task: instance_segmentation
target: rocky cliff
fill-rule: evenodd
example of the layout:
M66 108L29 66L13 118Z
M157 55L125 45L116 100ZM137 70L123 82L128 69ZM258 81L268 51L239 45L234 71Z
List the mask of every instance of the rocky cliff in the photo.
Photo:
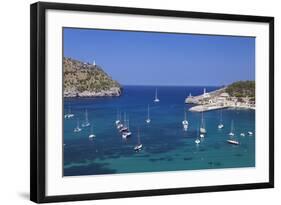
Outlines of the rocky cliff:
M106 73L103 70L100 66L82 62L69 58L63 58L64 80L64 97L91 97L114 96L118 96L121 94L122 90L121 86L118 82L114 80Z

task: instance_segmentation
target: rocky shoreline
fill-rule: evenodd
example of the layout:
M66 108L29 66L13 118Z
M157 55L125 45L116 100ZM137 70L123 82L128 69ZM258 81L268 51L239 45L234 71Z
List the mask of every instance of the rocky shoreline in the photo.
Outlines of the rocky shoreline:
M117 87L113 87L108 90L103 90L98 92L90 91L76 92L78 91L65 91L64 93L64 97L69 97L67 98L76 97L104 97L108 96L112 97L116 96L120 96L122 92L121 88Z

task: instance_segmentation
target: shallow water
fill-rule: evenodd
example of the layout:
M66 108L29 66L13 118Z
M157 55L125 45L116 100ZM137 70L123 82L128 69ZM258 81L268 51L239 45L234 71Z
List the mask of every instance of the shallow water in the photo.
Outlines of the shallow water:
M65 112L71 107L74 118L64 120L64 176L124 173L186 170L228 168L249 167L255 166L255 110L242 110L226 109L222 111L223 123L225 127L221 130L217 129L221 111L212 111L204 113L207 134L198 146L194 142L198 135L198 129L201 118L201 113L188 112L187 116L189 123L188 131L183 131L181 123L184 117L184 109L188 110L193 105L184 105L184 99L188 94L197 95L202 93L204 87L158 87L159 104L153 102L156 87L146 86L125 86L122 96L118 97L88 98L81 98L65 99ZM130 129L133 134L131 138L123 140L115 125L117 109L123 113L125 112L130 121ZM90 127L84 128L78 133L73 132L79 117L81 124L85 117L85 110L87 108L89 120L93 127L93 131L97 138L89 141ZM226 142L230 128L232 119L234 123L235 138L241 142L239 146L231 145ZM143 149L139 152L135 152L133 148L137 143L137 130L139 126ZM147 104L150 104L150 113L151 123L146 125ZM254 131L254 136L241 137L240 132ZM207 91L214 90L218 87L207 87Z

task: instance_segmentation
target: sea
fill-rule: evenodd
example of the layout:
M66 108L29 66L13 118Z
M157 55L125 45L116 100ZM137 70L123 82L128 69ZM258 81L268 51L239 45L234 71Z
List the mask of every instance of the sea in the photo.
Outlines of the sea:
M202 113L207 133L203 139L199 137L199 128L202 117L201 113L188 111L193 105L183 103L190 92L193 96L202 94L204 88L209 92L221 87L191 86L124 86L122 95L118 97L74 98L64 98L64 113L68 113L70 108L75 117L68 119L64 119L63 148L63 176L97 175L152 172L192 170L255 167L255 111L246 109L230 109L216 110ZM124 140L116 127L115 123L119 112L124 119L124 112L129 120L129 126L132 136ZM239 141L240 145L234 145L227 143L231 129L231 122L233 122L234 139ZM185 110L189 124L187 131L183 129L182 123ZM91 127L81 127L85 118L86 110ZM138 143L138 132L140 141L143 146L141 151L137 152L133 149ZM150 108L150 124L146 123L148 104ZM73 132L79 119L81 132ZM156 87L160 102L154 103ZM224 128L219 130L218 125L222 116ZM95 134L95 138L89 140L89 134ZM200 139L200 144L195 143L196 138ZM253 135L246 135L249 130ZM245 133L245 136L240 136L240 133Z

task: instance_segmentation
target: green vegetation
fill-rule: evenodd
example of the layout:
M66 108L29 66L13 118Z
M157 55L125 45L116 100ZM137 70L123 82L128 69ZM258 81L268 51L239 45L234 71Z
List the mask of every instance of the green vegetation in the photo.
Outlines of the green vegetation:
M102 92L106 92L114 87L118 92L121 91L121 87L119 83L111 78L108 74L103 71L102 68L97 65L93 65L68 58L63 57L64 79L64 93L67 93L73 96L86 91L86 92L95 93ZM115 95L120 94L118 93Z
M255 98L255 81L238 81L233 83L226 88L226 92L229 93L230 96L237 97L246 97Z

